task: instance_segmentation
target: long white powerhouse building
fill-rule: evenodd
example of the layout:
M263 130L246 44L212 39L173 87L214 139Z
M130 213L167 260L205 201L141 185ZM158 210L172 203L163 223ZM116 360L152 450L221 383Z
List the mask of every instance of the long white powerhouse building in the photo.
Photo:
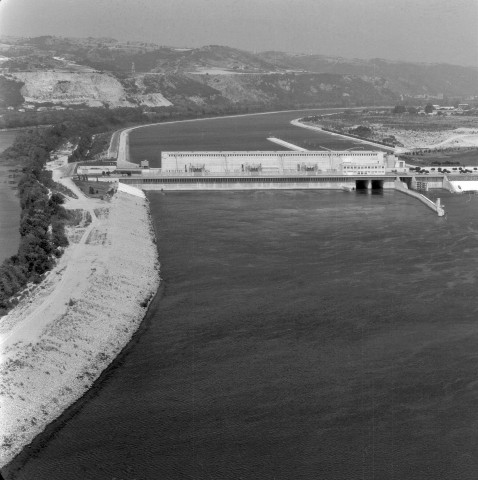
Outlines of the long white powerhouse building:
M350 175L382 175L387 171L406 172L405 162L397 159L397 157L378 151L310 151L306 152L292 151L276 151L270 152L258 151L204 152L192 151L190 152L162 152L162 172L173 174L204 172L213 174L259 172L272 175L293 174L300 172L332 173Z

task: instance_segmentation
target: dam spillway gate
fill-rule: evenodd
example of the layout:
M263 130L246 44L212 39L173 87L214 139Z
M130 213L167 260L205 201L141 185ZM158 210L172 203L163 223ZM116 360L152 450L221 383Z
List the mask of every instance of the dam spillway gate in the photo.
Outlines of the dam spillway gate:
M382 179L359 179L355 180L355 186L356 190L382 190L384 187L384 180Z

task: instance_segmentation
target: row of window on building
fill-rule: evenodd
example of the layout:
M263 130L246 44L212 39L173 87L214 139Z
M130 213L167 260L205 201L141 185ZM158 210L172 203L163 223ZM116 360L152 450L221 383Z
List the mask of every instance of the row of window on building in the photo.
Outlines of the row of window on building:
M293 183L316 182L343 182L344 178L340 177L279 177L275 178L269 177L244 177L236 178L232 177L226 178L189 177L188 177L181 178L163 178L147 179L143 178L133 179L121 179L121 182L129 184L151 184L174 183L248 183L252 182L257 183Z
M200 153L196 152L192 153L174 153L162 152L162 158L172 157L176 158L187 157L198 157L198 159L202 159L210 157L238 157L236 156L245 157L271 157L271 158L280 156L283 157L318 157L316 156L325 157L333 156L346 157L372 157L379 158L381 155L377 153L370 152L366 153L342 152L325 151L323 152L292 152L258 153L254 152L234 153Z

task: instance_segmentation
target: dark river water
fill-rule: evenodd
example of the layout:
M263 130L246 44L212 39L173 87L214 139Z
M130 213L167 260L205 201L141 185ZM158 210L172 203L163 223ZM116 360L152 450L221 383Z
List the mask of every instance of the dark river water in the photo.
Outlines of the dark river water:
M7 258L17 252L20 238L19 232L20 214L20 206L16 188L16 183L20 172L13 171L21 168L20 166L7 163L0 160L0 264ZM14 139L18 131L11 130L9 131L0 131L0 153L13 144Z
M11 478L30 480L138 479L366 479L469 480L478 478L478 300L476 295L478 266L478 197L442 195L449 215L441 219L420 203L395 191L378 194L324 191L271 191L259 192L149 193L164 281L135 342L76 413L62 419L56 432L24 463L4 472Z

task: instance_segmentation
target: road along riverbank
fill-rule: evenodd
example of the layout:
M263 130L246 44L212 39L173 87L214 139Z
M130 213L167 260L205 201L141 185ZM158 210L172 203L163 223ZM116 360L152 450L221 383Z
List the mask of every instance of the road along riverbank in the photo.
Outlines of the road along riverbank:
M70 405L83 395L128 342L144 317L147 307L159 284L159 266L153 228L151 224L148 201L140 190L120 185L110 202L89 199L84 196L66 203L66 207L87 211L92 222L88 225L82 225L71 232L70 244L56 266L41 283L29 292L10 313L0 319L0 403L0 466L4 466Z

